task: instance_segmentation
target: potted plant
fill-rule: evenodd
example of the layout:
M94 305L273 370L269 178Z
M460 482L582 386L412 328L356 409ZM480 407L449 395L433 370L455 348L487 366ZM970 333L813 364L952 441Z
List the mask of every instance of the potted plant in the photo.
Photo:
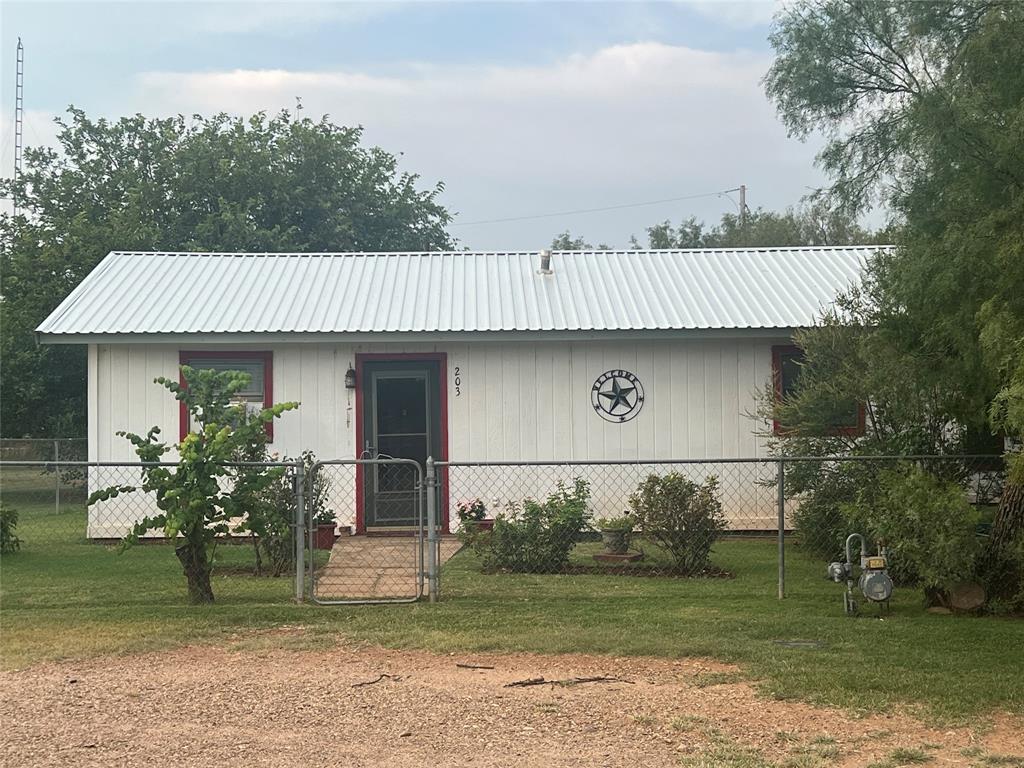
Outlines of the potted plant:
M486 517L487 512L485 503L481 499L477 498L472 500L460 502L456 507L456 512L463 530L471 534L477 531L493 529L494 520Z
M332 549L336 539L336 522L334 514L332 510L328 510L321 507L316 512L313 517L312 522L314 529L314 549Z
M617 555L627 554L632 538L635 519L625 514L620 516L601 518L595 521L595 525L601 534L606 553Z

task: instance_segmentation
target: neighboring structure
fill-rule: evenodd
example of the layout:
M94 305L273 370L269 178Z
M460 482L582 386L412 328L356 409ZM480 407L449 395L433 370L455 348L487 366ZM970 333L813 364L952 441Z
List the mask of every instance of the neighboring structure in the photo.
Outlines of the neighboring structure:
M424 460L428 455L455 460L561 460L756 457L765 455L754 414L757 394L772 384L785 388L798 367L792 366L792 331L811 324L858 277L863 263L877 247L809 247L765 249L481 253L269 254L110 253L37 329L40 342L88 344L89 459L107 461L134 460L130 445L114 432L160 426L170 438L189 429L186 416L154 377L175 375L180 363L250 371L253 383L244 396L258 404L297 399L302 406L274 424L271 450L292 457L309 448L322 458L349 458L380 453ZM365 530L410 523L402 504L380 505L374 495L392 492L379 482L365 481L358 502L338 498L341 522ZM491 485L479 494L495 504L546 489L496 488Z

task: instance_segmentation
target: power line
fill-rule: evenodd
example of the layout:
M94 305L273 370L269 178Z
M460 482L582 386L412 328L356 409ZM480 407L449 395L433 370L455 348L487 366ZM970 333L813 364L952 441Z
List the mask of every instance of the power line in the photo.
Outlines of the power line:
M740 191L738 188L651 201L633 203L586 209L579 209L567 211L491 219L466 222L454 222L450 226L457 227L521 221L535 219L554 218L587 213L594 213L656 205L710 197L727 196L728 192Z

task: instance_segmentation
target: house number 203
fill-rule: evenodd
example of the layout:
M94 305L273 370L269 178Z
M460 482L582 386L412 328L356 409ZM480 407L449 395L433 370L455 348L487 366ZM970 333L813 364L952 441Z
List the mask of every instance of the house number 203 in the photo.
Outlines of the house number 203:
M461 368L458 366L454 366L454 378L455 396L457 397L461 396L461 389L462 379Z

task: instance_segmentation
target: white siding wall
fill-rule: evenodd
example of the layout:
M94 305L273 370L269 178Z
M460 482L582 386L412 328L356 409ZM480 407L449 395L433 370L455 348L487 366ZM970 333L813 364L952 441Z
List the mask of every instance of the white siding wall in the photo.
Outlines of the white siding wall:
M752 339L609 342L473 342L396 345L301 344L256 346L273 351L274 401L298 400L302 406L276 422L272 451L292 457L309 448L322 458L352 458L355 454L355 398L344 386L344 374L358 352L447 352L448 360L449 459L456 460L562 460L760 457L766 454L755 432L766 426L753 420L757 394L771 378L771 345L783 340ZM156 424L169 442L178 440L178 404L153 379L161 375L176 378L179 350L177 346L116 344L90 347L90 459L105 461L134 461L130 443L114 434L118 429L143 433ZM604 371L622 368L637 374L645 390L645 404L636 419L620 424L604 421L592 410L590 394L594 379ZM488 488L462 488L499 505L525 492L491 478L479 481ZM339 510L355 506L350 500L338 498ZM459 395L453 381L458 367Z

